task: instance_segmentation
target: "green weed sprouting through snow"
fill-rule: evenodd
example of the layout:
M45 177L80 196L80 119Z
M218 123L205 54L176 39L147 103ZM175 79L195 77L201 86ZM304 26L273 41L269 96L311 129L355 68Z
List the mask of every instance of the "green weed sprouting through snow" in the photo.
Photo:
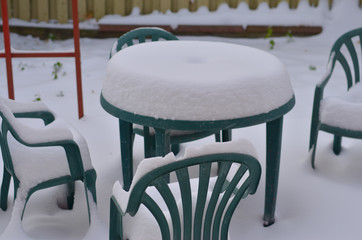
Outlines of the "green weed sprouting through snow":
M288 42L294 41L293 40L293 35L291 30L288 30L287 34L286 32L286 37L288 38Z
M35 99L34 97L33 102L37 102L41 101L41 98L39 94L36 94L34 95Z
M53 66L53 73L52 71L53 78L54 80L58 79L58 74L60 71L63 65L62 63L58 62L56 62Z
M269 39L269 44L270 46L269 45L270 50L274 49L275 43L276 42L272 39L269 38L271 38L271 37L273 33L273 31L271 27L268 27L266 37L265 35L265 39Z
M316 70L316 66L312 65L310 65L309 68L310 71L315 71Z

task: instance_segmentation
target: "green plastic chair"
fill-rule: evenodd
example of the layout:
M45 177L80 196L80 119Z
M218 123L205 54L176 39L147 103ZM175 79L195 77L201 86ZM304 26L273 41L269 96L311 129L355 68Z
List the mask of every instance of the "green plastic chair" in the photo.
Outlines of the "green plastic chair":
M322 79L317 85L315 89L311 126L309 150L312 151L311 163L313 168L315 168L315 157L318 134L319 130L334 134L333 152L337 155L340 153L342 137L346 137L362 139L362 126L360 117L356 115L356 112L362 112L360 105L362 102L360 96L362 96L362 85L359 83L360 79L360 65L361 63L357 53L361 54L362 42L362 27L348 32L342 35L334 44L331 50L326 73ZM324 97L324 90L334 71L337 62L340 64L345 74L347 92L339 96Z
M10 181L12 176L14 184L14 199L21 198L23 204L22 217L23 217L27 201L34 192L43 189L63 184L67 184L67 205L68 209L72 209L74 201L75 181L80 180L84 182L85 191L89 217L89 223L91 220L88 198L88 191L90 192L94 202L96 203L96 172L93 167L91 162L88 148L84 138L73 128L60 119L55 117L53 113L42 103L21 103L6 99L0 98L0 115L2 122L0 136L0 141L4 166L3 179L1 189L1 193L0 206L3 210L7 210L7 201ZM43 120L45 126L39 127L30 127L23 122L18 118L38 118Z
M161 239L165 240L172 239L197 240L202 239L207 240L228 239L229 223L236 208L241 199L256 192L261 173L261 166L255 157L247 152L234 151L227 147L225 151L216 151L221 146L229 143L216 143L203 152L195 153L177 160L171 152L164 157L151 158L143 160L137 170L129 192L124 191L118 181L114 184L110 208L110 227L109 239L127 239L131 240L146 239ZM164 176L170 174L177 180L168 184ZM212 166L217 166L218 170L217 176L212 176ZM196 168L199 178L191 178L190 174Z

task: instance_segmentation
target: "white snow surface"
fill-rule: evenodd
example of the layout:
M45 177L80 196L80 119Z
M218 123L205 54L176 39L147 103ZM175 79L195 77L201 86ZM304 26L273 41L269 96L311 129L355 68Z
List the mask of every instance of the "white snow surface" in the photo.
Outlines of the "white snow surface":
M308 147L314 88L325 73L330 50L334 41L345 32L361 26L362 18L362 11L354 0L334 0L331 12L326 7L324 1L321 5L321 13L316 14L324 30L320 35L310 37L274 38L275 46L273 50L269 49L269 39L247 39L212 37L206 36L200 37L178 36L181 40L216 41L245 45L267 51L279 58L287 68L296 98L296 105L284 118L281 160L275 224L267 228L262 225L263 220L265 181L265 125L233 130L233 139L246 138L255 146L263 170L259 188L255 195L243 199L234 214L230 227L230 234L233 239L243 238L257 240L268 239L272 240L289 239L297 240L312 239L329 239L333 240L346 239L357 240L361 238L362 232L360 225L360 202L362 198L361 184L362 180L361 140L342 138L342 152L336 157L331 150L333 136L323 132L319 133L316 157L316 171L311 168ZM122 180L119 144L118 121L101 108L99 98L111 48L116 39L92 39L82 38L81 43L83 90L85 117L78 121L77 113L74 60L66 58L13 59L15 99L22 102L30 102L39 97L58 115L74 125L87 140L93 164L97 172L97 208L92 208L92 223L89 227L83 185L80 181L76 183L75 203L72 211L58 209L57 200L65 195L63 186L36 192L28 202L23 221L19 218L19 203L13 201L13 185L10 186L7 211L0 210L0 239L65 239L108 239L109 201L114 183ZM57 41L43 41L33 37L24 37L11 34L12 47L19 50L67 50L72 48L73 40ZM343 70L336 68L326 89L325 96L331 95L338 96L346 90ZM141 137L136 136L134 144L135 170L143 157L143 142ZM0 95L7 96L5 64L4 58L0 60ZM180 155L184 154L185 146L197 147L214 142L214 136L182 145ZM59 61L63 64L57 80L52 79L53 64ZM286 21L298 21L289 15L289 9L279 9L280 18L285 17ZM258 21L271 22L260 13ZM307 21L309 15L304 15L303 20ZM4 44L0 36L0 48ZM30 122L36 127L39 122ZM258 10L251 13L257 14Z
M264 51L246 46L226 43L199 41L159 41L150 43L141 44L123 49L111 58L107 67L102 93L104 98L112 105L122 110L140 115L173 120L194 120L198 121L207 120L218 120L240 118L267 113L282 106L292 99L293 93L288 74L284 66L278 58Z

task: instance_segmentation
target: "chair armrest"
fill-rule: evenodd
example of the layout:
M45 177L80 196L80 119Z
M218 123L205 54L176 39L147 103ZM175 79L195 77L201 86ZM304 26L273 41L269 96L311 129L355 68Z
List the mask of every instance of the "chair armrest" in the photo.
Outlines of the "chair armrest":
M51 146L60 145L66 142L74 142L72 131L71 131L66 123L60 119L57 119L45 126L40 128L33 128L22 123L18 121L12 123L11 127L14 128L13 134L15 138L23 144L29 146ZM3 128L4 131L4 125Z
M55 120L55 115L44 103L38 102L23 103L17 102L13 100L7 99L3 99L5 103L10 109L14 114L15 117L22 118L39 118L43 120L45 125L49 124Z
M332 52L330 56L329 61L327 66L327 70L326 72L318 83L316 87L317 88L321 88L323 94L323 92L324 88L328 82L332 74L334 68L335 62L335 52Z
M115 201L117 206L119 209L121 213L121 215L125 215L128 204L130 193L125 191L117 180L114 184L112 192L112 196Z

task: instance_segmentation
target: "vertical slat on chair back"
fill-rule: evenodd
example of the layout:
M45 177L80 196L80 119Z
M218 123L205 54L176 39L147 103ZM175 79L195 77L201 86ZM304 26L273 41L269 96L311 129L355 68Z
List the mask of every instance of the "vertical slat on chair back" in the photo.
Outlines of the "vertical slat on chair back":
M362 59L361 58L362 52L360 52L360 58L356 50L357 45L359 45L362 51L362 42L361 44L362 36L362 28L356 29L346 33L339 38L335 43L332 48L331 52L335 52L335 57L333 60L332 65L334 68L335 62L339 62L343 68L346 76L347 84L348 89L360 81L360 67ZM357 44L357 39L355 38L359 38L359 44ZM343 52L343 48L345 48L348 50Z
M207 197L209 183L211 170L211 163L203 163L205 164L200 164L199 173L199 186L197 195L197 199L195 211L194 222L194 234L193 232L194 239L201 239L201 235L203 227L203 219L205 208L205 204Z
M162 239L185 240L209 240L226 239L231 217L238 203L249 191L252 195L256 190L260 176L260 165L255 158L248 155L236 154L215 154L210 155L181 160L158 168L150 172L141 178L131 190L130 201L127 210L132 216L137 213L140 203L144 204L150 211L157 221L160 227L162 235ZM159 206L159 200L152 199L150 195L145 192L147 186L153 186L157 189L165 204L169 213L171 220L168 220ZM181 200L177 201L174 196L169 184L165 180L164 175L175 173L177 181L171 184L178 184ZM198 191L193 193L191 179L189 175L189 167L199 165ZM218 163L219 169L216 178L214 186L210 189L211 163ZM230 170L233 163L238 164L232 168L236 170L231 175ZM248 177L243 176L248 173Z
M218 177L216 182L210 199L206 209L206 213L204 221L203 232L203 238L204 240L211 239L211 237L213 217L215 213L215 209L217 208L217 203L219 199L220 194L224 185L226 178L227 175L231 166L231 162L226 162L228 163L220 163L219 166L219 170Z
M177 181L179 182L181 196L182 200L183 218L183 239L191 239L192 233L192 195L190 182L190 178L188 170L185 168L181 168L183 169L176 170Z
M161 195L166 204L171 216L173 233L173 239L176 240L176 239L180 240L181 238L181 223L180 216L177 205L176 201L164 177L160 177L154 181L153 180L153 184L157 189Z

